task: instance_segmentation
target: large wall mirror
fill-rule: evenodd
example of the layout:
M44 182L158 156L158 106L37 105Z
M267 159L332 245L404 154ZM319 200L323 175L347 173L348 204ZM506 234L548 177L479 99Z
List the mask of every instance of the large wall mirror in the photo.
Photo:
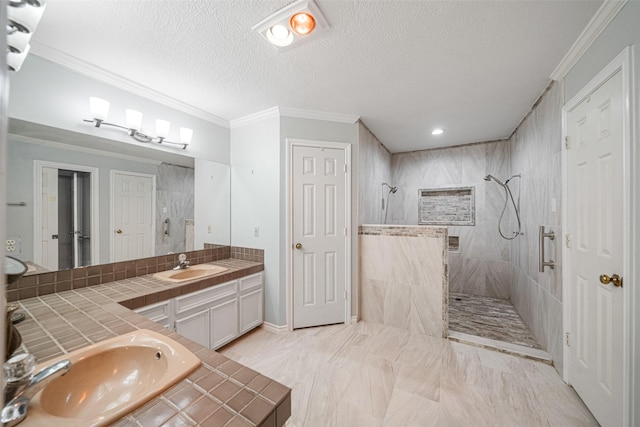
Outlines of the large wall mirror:
M9 126L8 150L6 254L48 270L57 270L140 258L203 248L205 243L230 245L230 165L183 156L177 149L175 153L151 149L11 118Z

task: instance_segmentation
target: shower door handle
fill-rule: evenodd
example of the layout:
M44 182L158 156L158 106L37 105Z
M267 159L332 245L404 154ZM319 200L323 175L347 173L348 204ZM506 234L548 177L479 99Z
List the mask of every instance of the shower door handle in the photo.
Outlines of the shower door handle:
M545 257L544 244L544 238L548 238L551 240L555 240L555 235L553 231L548 232L548 233L544 231L544 226L540 226L539 231L539 272L544 272L545 267L548 267L554 270L555 266L554 260L544 261Z

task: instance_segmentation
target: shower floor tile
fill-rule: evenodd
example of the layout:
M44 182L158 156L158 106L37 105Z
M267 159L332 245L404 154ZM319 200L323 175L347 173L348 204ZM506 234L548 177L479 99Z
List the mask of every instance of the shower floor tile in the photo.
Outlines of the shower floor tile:
M509 301L495 298L458 293L449 293L449 329L454 331L538 349L540 348L528 327L520 317L513 306Z

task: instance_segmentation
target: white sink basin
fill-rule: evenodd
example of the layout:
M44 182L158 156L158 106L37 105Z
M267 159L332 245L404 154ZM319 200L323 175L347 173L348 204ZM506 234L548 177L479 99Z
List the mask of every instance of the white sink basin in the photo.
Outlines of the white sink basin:
M66 426L105 426L122 417L164 391L188 375L200 365L200 360L184 346L163 335L147 330L139 330L95 344L46 362L36 368L36 372L60 360L69 359L73 365L68 373L50 383L31 400L26 418L20 426L45 426L49 427Z
M216 265L208 264L199 264L197 265L191 266L185 269L174 270L170 270L154 274L154 277L163 280L175 283L179 283L191 280L213 276L225 272L229 268Z

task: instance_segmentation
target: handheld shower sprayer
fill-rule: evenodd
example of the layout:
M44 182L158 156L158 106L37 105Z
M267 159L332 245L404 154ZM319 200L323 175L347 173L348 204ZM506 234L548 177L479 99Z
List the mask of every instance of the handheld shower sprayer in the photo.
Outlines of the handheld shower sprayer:
M387 195L386 209L385 206L385 202L384 195L383 193L382 202L382 211L383 209L385 213L384 216L384 224L386 224L388 211L389 207L389 195L392 193L396 193L397 191L397 186L392 186L385 182L382 183L382 186L383 190L385 186L389 188Z
M507 240L512 240L521 234L521 221L519 215L519 211L518 207L519 203L519 192L518 195L518 206L515 202L512 194L508 184L513 178L521 178L521 174L516 174L512 176L504 182L489 174L484 177L484 180L489 181L493 180L503 188L505 192L505 201L500 217L498 224L498 231L501 237ZM501 225L507 206L509 199L514 207L517 223L517 231L514 231L512 237L508 237L504 235L501 229Z

